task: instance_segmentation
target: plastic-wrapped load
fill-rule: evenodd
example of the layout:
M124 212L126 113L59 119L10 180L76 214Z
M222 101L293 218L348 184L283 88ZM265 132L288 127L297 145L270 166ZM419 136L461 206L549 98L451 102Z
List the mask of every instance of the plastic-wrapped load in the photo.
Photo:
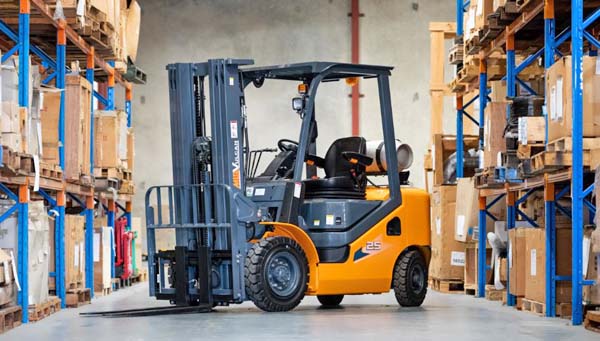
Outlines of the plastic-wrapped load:
M49 227L47 211L42 201L31 201L28 206L29 217L28 222L28 245L29 253L28 272L29 304L38 304L48 300L48 266L50 250L49 239ZM12 250L18 264L17 216L15 212L0 224L0 248L5 249ZM0 214L2 214L15 204L14 202L5 200L0 202ZM19 277L19 282L23 281Z

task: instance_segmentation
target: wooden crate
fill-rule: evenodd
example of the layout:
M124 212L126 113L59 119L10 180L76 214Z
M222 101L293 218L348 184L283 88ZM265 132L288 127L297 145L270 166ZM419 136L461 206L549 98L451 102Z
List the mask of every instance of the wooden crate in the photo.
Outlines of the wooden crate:
M84 216L67 214L65 217L65 229L64 233L65 243L65 285L67 289L72 289L83 288L85 285L85 238L84 230L85 220ZM51 255L54 254L54 229L50 229L50 235ZM56 285L54 277L49 277L49 290L55 290ZM54 271L55 264L51 256L50 267L50 271Z
M456 150L456 137L452 135L437 134L433 136L432 155L433 183L435 185L440 185L444 184L444 178L443 169L444 163ZM468 136L464 136L464 149L465 153L469 149L478 147L478 137L476 136L466 135ZM469 173L469 169L465 169L464 177L469 177L474 175L472 169Z
M125 114L121 111L96 111L94 118L95 135L94 137L95 145L94 154L95 166L101 169L120 168L123 166L122 159L127 159L127 123Z
M66 179L79 181L81 174L90 174L90 145L92 140L90 135L91 115L91 109L90 105L92 88L89 82L84 78L78 75L71 75L66 77L65 102L65 166L64 173Z

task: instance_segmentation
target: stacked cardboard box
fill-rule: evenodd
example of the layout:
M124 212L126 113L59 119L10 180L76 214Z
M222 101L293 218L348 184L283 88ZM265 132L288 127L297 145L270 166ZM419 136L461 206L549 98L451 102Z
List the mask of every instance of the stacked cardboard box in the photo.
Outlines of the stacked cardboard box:
M61 3L64 15L78 33L92 45L96 48L97 53L103 57L115 59L117 69L126 68L128 59L135 61L137 54L141 16L141 9L137 1L111 0L63 0ZM46 0L45 2L52 7L56 6L57 0Z
M488 168L498 166L498 154L506 152L506 143L504 137L504 130L506 126L506 113L508 102L489 102L485 109L484 140L483 162L480 168Z
M121 111L102 111L100 110L95 113L95 139L94 159L96 168L127 168L128 150L128 131L125 113Z
M84 216L67 214L65 217L65 236L65 285L67 289L76 289L85 287L85 235L84 230L85 220ZM54 254L54 240L55 236L54 229L51 229L50 235L52 250L51 254ZM56 286L54 278L50 278L50 289L54 290ZM54 271L55 267L53 258L50 263L50 271Z
M64 171L66 180L79 180L81 175L90 174L90 145L91 141L90 134L91 114L90 116L91 85L86 79L78 75L68 75L66 79L65 100L65 133L63 146L65 150ZM41 111L42 139L42 160L47 163L55 165L59 164L59 155L58 151L59 143L59 125L61 92L45 92L43 98L43 105Z
M559 138L571 136L572 128L572 67L571 56L565 56L556 62L552 67L547 70L546 79L547 96L548 128L548 141L551 142ZM600 136L600 76L597 72L597 66L596 57L586 56L583 59L583 137L596 137Z
M525 270L525 290L524 297L530 300L543 303L545 302L546 284L546 248L545 244L546 240L546 231L542 228L529 228L525 230L525 258L524 262ZM571 229L565 228L557 228L556 235L556 276L571 276ZM556 303L565 303L571 301L571 281L558 281L556 284Z
M464 272L465 257L464 246L459 242L454 239L454 231L456 199L456 186L452 185L444 185L440 186L435 186L431 199L431 247L432 253L429 270L429 277L442 280L463 280Z

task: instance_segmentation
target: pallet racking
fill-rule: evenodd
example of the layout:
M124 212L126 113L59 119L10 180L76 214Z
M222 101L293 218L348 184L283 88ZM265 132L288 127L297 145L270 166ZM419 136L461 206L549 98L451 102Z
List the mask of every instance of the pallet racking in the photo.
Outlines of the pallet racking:
M545 70L555 62L555 55L561 55L559 47L571 39L573 100L572 109L572 167L566 171L555 173L549 173L517 183L508 182L500 187L483 188L480 192L479 235L486 236L486 218L489 214L488 210L504 198L507 206L507 228L514 228L517 216L532 222L517 206L535 191L544 191L546 232L546 269L551 269L546 274L546 316L551 317L555 316L555 293L557 281L570 281L572 285L572 325L580 325L583 319L582 304L582 286L594 284L584 279L582 267L583 219L584 205L594 214L595 207L589 198L594 190L594 185L584 181L584 172L582 125L583 124L582 65L584 50L583 41L584 37L594 50L600 48L600 42L586 30L600 18L600 9L597 4L585 7L588 16L584 18L584 2L580 0L571 0L569 5L557 0L532 0L524 2L519 15L494 39L482 45L479 54L481 59L478 80L479 92L477 98L480 107L479 128L483 130L484 112L488 99L486 59L493 50L501 48L506 52L506 71L507 97L515 97L517 83L533 94L536 93L517 77L520 72L537 60L543 57ZM568 277L556 275L554 266L556 259L555 220L556 212L570 216L572 225L572 275ZM538 31L538 36L543 37L543 46L516 66L516 35L533 22L543 22L543 32ZM485 283L485 238L479 238L478 271L478 295L483 298ZM465 109L474 102L463 103L463 93L456 93L457 111L456 121L458 142L463 139L463 117L466 113ZM456 0L457 37L463 37L463 13L469 5L469 1ZM556 34L556 10L559 6L562 14L571 14L570 26ZM570 211L556 202L571 191L572 206ZM463 159L457 158L458 176L463 177ZM463 155L463 145L457 142L457 155ZM515 298L509 294L507 300L508 305L515 305ZM491 203L487 205L487 197L495 197ZM546 129L546 143L548 143L548 133ZM480 138L480 147L484 144ZM517 193L524 193L520 198Z
M43 0L19 0L18 21L10 13L10 18L6 18L7 14L0 14L0 45L6 52L2 57L2 63L17 52L19 59L19 75L29 74L29 59L30 53L45 68L53 71L42 83L46 84L54 79L57 88L64 90L68 62L79 61L86 65L86 78L92 85L95 81L106 82L106 95L93 91L93 97L108 110L115 110L115 87L118 83L125 89L125 101L124 106L127 117L127 126L131 128L131 115L132 85L124 79L114 68L114 61L108 61L95 53L95 48L89 44L63 19L54 19L54 10ZM124 211L123 216L128 219L127 227L131 229L131 195L110 195L96 192L93 185L68 182L64 180L41 178L38 191L34 193L47 201L57 213L55 224L56 241L55 245L56 271L49 275L56 278L56 293L60 300L62 308L66 307L65 268L64 217L67 203L75 204L82 208L86 219L85 250L85 275L87 288L94 294L93 232L94 209L96 202L108 212L108 225L113 228L118 207ZM0 222L17 213L18 261L17 271L22 290L18 293L17 302L26 313L29 305L28 298L28 206L33 188L33 177L25 176L0 177L0 191L17 203L0 217ZM43 49L30 43L30 28L32 17L38 30L41 26L45 32L56 32L56 43L55 50ZM59 155L60 165L64 170L65 106L65 96L63 91L61 96L59 122ZM29 85L26 77L19 77L19 106L27 108L29 104ZM90 143L90 174L94 172L94 143ZM94 136L93 117L95 101L91 100L91 136ZM24 313L22 319L24 323L28 323L28 314ZM0 144L0 164L2 164L3 148ZM67 53L67 47L77 53ZM103 200L109 204L103 205Z

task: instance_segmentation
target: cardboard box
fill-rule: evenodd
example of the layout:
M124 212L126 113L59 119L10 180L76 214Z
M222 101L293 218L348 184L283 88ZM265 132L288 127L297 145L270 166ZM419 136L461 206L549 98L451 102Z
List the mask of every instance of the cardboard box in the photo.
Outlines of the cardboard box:
M518 141L521 145L525 145L539 143L544 143L545 137L546 117L518 117Z
M446 185L442 186L435 186L434 191L431 197L431 207L432 211L431 218L431 244L432 254L429 271L430 277L438 279L451 280L455 279L462 280L464 275L464 266L465 258L464 245L454 240L454 231L456 190L456 186L452 185Z
M127 128L127 124L125 114L121 111L96 111L95 116L95 144L94 155L95 167L102 168L116 168L122 166L121 156L122 152L122 143L125 143L125 154L127 141L121 142L123 134L122 130Z
M525 262L526 242L525 238L526 228L517 228L509 230L508 260L509 274L510 279L509 288L510 294L521 297L525 295Z
M94 277L94 290L96 295L102 295L104 289L110 289L111 287L111 228L107 226L94 228L93 245Z
M530 228L525 230L525 242L526 246L525 255L525 298L538 302L545 303L546 273L545 263L546 261L545 248L545 229L539 228ZM557 228L556 233L556 274L559 276L571 276L571 230L564 228ZM571 281L558 281L556 285L556 303L564 303L571 302Z
M547 111L549 119L548 126L548 140L551 141L564 137L571 136L572 130L572 93L571 56L565 56L559 60L547 71L546 78L546 86L548 90L547 107ZM596 72L596 57L584 56L583 63L583 137L596 137L600 136L600 76Z
M455 240L462 242L472 242L478 240L479 216L479 190L475 188L474 182L474 178L462 178L458 180L457 189L457 198L461 198L456 202ZM491 207L488 211L499 219L503 219L505 215L505 205L498 204ZM486 229L492 232L494 225L494 221L489 217L486 218ZM488 196L487 201L488 204L496 198Z
M61 96L60 92L44 92L42 99L43 103L40 110L40 115L42 130L42 160L47 163L56 165L59 164L59 159L58 148L59 144L58 139L59 112L60 108L60 100Z
M507 102L490 102L486 107L485 111L484 140L483 168L496 167L497 165L498 154L506 151L506 142L503 135L506 124L506 118Z
M65 285L67 290L72 289L85 287L85 235L84 231L85 217L78 215L66 214L64 223L65 261ZM53 277L50 280L50 289L55 289L55 281ZM54 230L52 228L51 239L54 240ZM52 264L50 269L54 269L54 264ZM51 247L54 248L54 242ZM53 249L52 254L55 253Z

